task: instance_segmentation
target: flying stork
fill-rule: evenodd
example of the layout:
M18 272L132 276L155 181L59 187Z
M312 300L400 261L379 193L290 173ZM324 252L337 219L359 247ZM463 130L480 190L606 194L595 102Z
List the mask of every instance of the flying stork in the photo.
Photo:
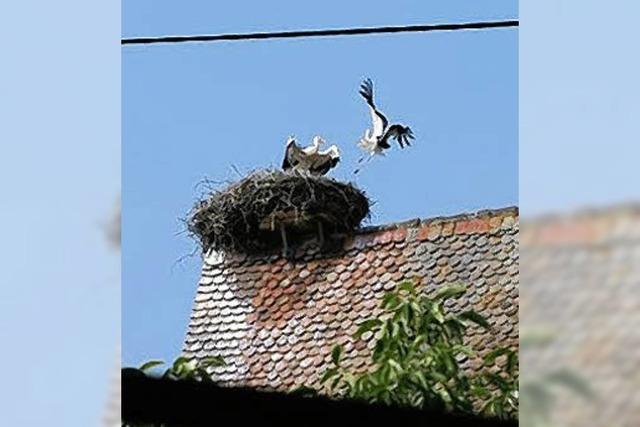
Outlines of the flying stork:
M357 142L361 149L370 154L369 160L375 155L384 155L384 150L390 149L389 138L396 139L401 148L411 145L409 141L415 138L411 129L407 126L396 124L389 125L388 119L375 105L373 95L373 84L371 79L365 79L361 85L359 93L366 101L370 110L372 121L372 130L366 129L363 137ZM364 155L357 163L361 163L365 158ZM358 173L360 169L356 169L353 173Z

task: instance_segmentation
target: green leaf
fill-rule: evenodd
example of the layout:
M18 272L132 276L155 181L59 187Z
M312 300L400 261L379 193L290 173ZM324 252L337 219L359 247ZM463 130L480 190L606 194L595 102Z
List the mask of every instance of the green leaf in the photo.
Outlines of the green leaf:
M326 370L325 371L321 379L320 378L320 383L323 384L331 378L337 375L339 372L338 368L330 368Z
M223 358L219 356L209 356L211 357L207 357L200 361L199 366L205 367L214 366L212 367L222 366L226 366L226 364Z
M486 378L494 385L498 387L501 391L505 391L509 389L509 386L507 382L499 375L495 373L485 373L485 378Z
M343 350L341 345L337 345L333 347L331 355L332 361L334 365L339 366L339 364L342 353Z
M457 354L458 353L462 353L469 357L474 357L475 353L470 347L463 345L454 345L452 348L453 352Z
M333 390L335 389L338 384L340 380L340 377L336 377L331 384L330 389Z
M413 341L410 346L410 351L415 351L419 349L425 341L425 336L423 335L417 335Z
M423 372L419 371L418 371L413 374L415 381L419 384L421 388L426 389L428 388L428 384L425 376Z
M183 366L187 364L189 361L189 359L183 356L181 356L176 359L173 364L173 368L176 372L180 372L182 370Z
M441 388L436 391L439 394L443 401L448 403L449 402L452 400L450 395L446 388Z
M380 326L383 323L378 319L369 319L364 322L359 326L357 330L353 336L356 339L360 339L363 334L367 332L376 327Z
M450 337L453 342L463 342L463 335L466 325L457 319L453 318L448 318L444 323L444 327L447 332L448 336Z
M471 389L472 393L476 396L481 398L485 398L491 395L487 388L481 385L473 385Z
M400 322L395 322L391 324L391 326L390 335L392 339L396 339L397 338L400 331Z
M163 365L165 361L159 360L151 360L142 364L139 368L139 370L146 373L148 371L157 366Z
M400 310L403 323L407 324L410 320L412 315L412 311L410 305L411 304L404 304L401 310Z
M442 311L442 307L440 303L433 303L430 308L430 312L435 319L440 323L444 323L444 315Z
M401 291L405 291L411 294L415 294L415 288L412 282L407 280L403 282L398 285L398 290Z
M448 285L443 287L435 294L435 299L447 300L446 299L459 296L465 293L466 289L464 285L458 284L453 285Z
M413 311L414 312L418 315L420 315L422 312L422 308L418 299L412 299L409 303Z
M372 355L372 359L374 363L378 363L381 359L384 353L385 349L385 338L381 338L376 342L374 350Z
M388 365L383 365L381 369L378 372L378 383L381 384L388 384L390 379L391 370L389 365L387 364Z
M381 305L383 309L384 308L389 310L393 310L400 302L399 298L397 294L392 292L389 292L384 295Z
M389 359L388 362L389 366L394 369L398 373L403 371L404 370L400 364L395 360L393 359Z
M448 379L447 378L446 376L436 371L432 371L434 372L429 372L429 376L436 381L442 383L446 383Z
M485 365L486 364L492 364L499 357L504 355L508 355L513 352L509 348L503 347L501 347L488 353L484 358Z
M446 367L446 370L449 375L453 375L458 372L458 366L457 362L453 356L448 352L450 351L443 351L442 354L442 359Z
M490 325L485 318L474 310L469 310L462 313L458 316L461 319L470 321L486 329L491 329Z

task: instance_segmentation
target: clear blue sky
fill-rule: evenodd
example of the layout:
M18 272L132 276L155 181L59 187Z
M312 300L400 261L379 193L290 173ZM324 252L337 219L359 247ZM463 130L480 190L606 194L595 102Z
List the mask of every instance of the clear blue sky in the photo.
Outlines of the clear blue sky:
M175 263L194 249L193 243L178 233L182 226L178 219L186 214L199 193L193 187L204 177L221 180L234 177L231 164L243 171L280 163L286 136L293 133L305 142L318 133L342 148L343 161L334 176L352 180L351 170L359 154L354 144L369 123L368 109L356 93L360 79L369 75L376 83L378 105L392 118L410 124L418 138L413 147L405 151L393 150L386 159L370 164L357 182L375 201L373 222L380 223L518 204L518 33L516 29L486 31L258 42L131 47L123 48L123 164L123 339L123 363L133 366L151 358L174 359L181 349L201 264L198 256ZM124 36L207 33L507 19L517 17L517 2L496 1L395 1L391 15L388 1L337 2L227 2L222 6L209 2L178 3L153 0L126 2L123 8L123 30Z
M117 2L87 2L62 0L54 2L11 2L3 5L0 38L13 41L4 44L0 72L0 188L3 203L0 212L1 258L0 279L0 364L3 368L0 390L0 426L96 426L105 412L108 383L116 368L120 321L120 258L118 252L110 248L105 237L105 226L111 218L120 189L120 48L117 44L119 11Z
M640 200L639 175L638 171L640 123L640 85L638 81L640 62L636 54L638 35L637 18L640 14L640 2L629 0L595 1L561 0L548 2L523 0L521 6L522 26L520 30L520 205L522 216L534 216L553 211L562 211Z

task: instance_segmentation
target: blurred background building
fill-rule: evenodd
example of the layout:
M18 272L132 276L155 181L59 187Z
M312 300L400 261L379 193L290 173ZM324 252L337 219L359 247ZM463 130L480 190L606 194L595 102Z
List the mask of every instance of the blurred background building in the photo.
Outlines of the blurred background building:
M640 280L640 204L625 204L592 210L584 210L564 215L550 215L521 221L520 248L521 252L520 331L521 340L538 341L537 345L525 345L521 347L521 425L582 426L640 426L640 395L637 391L640 385ZM590 389L592 397L585 396L585 385ZM522 413L525 404L531 411ZM524 384L536 385L525 389Z

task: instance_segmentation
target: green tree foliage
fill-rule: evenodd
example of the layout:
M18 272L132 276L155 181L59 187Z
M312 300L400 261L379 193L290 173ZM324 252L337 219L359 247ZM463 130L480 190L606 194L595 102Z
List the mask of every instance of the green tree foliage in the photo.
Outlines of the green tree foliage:
M208 357L198 361L189 359L185 357L178 357L159 377L177 380L193 380L207 382L213 382L211 375L207 370L209 367L222 366L225 364L222 358L216 356L212 357ZM151 360L141 365L139 368L126 368L124 369L138 371L139 374L152 375L154 369L165 364L165 362L160 360Z
M444 304L448 299L460 297L466 290L462 285L443 286L433 298L425 297L410 281L398 284L395 290L386 294L381 302L384 313L379 319L369 319L362 323L354 335L356 341L366 334L372 334L377 338L372 354L372 369L363 373L352 373L341 365L343 350L342 346L334 346L332 353L333 365L324 372L321 381L332 394L344 397L394 405L482 414L506 419L517 417L518 403L518 353L505 348L499 348L487 355L478 373L472 374L460 368L460 360L475 355L475 351L464 344L464 337L468 327L474 324L490 330L489 322L477 312L469 311L454 314L447 311ZM507 359L500 370L494 362L499 358Z

